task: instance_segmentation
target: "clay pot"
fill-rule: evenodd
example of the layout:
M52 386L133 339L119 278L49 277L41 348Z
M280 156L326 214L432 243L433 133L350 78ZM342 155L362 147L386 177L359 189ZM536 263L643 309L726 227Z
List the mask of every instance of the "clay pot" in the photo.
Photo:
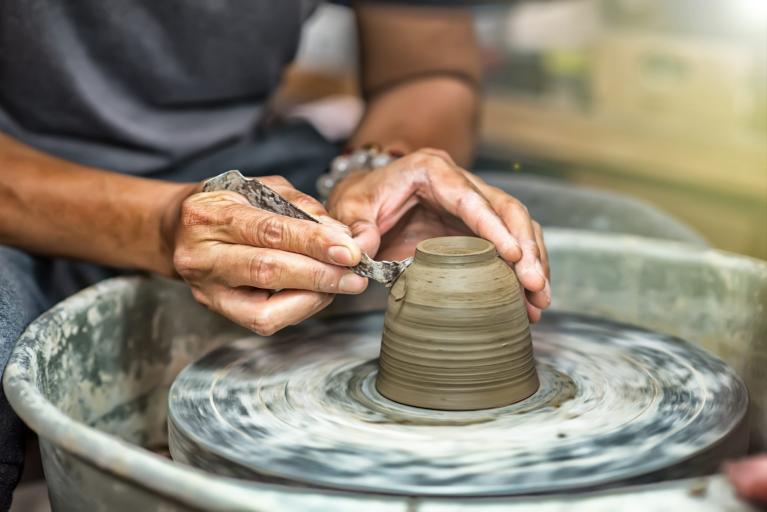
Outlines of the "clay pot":
M376 387L383 396L406 405L443 410L472 410L505 406L529 397L538 389L539 382L534 363L529 325L525 305L518 281L512 269L498 257L493 243L474 237L440 237L421 242L417 247L414 261L394 284L388 297Z

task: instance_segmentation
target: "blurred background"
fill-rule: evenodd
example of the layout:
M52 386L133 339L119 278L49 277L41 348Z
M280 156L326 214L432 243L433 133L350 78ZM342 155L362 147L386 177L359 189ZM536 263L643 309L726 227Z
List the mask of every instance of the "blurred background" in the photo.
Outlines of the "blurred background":
M477 167L544 176L578 185L625 193L654 204L692 226L715 247L767 260L767 0L551 0L538 2L511 2L480 5L473 8L486 71L485 93ZM345 7L326 5L319 9L307 25L299 54L274 104L289 115L309 118L327 137L341 140L353 129L363 109L356 88L356 38L353 15Z

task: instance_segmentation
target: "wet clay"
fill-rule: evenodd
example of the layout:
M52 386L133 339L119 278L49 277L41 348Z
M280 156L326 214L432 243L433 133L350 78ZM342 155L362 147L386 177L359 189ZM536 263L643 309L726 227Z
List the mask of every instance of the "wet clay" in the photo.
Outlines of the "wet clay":
M406 405L439 410L474 410L506 406L527 398L539 388L539 381L534 362L528 318L519 283L512 269L499 258L492 242L472 237L440 237L421 242L417 247L414 261L392 286L387 303L376 388L386 398Z

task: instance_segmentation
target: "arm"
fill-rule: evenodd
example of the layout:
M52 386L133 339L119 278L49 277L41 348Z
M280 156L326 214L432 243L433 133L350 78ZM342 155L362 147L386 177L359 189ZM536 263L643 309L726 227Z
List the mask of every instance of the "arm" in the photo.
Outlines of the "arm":
M471 18L463 10L393 6L366 4L356 8L361 56L361 90L368 101L366 114L349 143L356 146L371 142L408 153L424 147L432 147L446 150L460 165L467 165L471 158L475 143L481 73Z
M0 133L0 244L15 246L32 252L81 259L110 266L142 269L168 276L175 274L172 264L172 251L162 235L168 205L177 204L193 191L193 187L121 175L79 165L41 153Z
M321 204L291 187L287 181L277 176L262 178L266 183L298 206L320 218L325 224L315 224L279 216L251 207L245 198L233 192L198 193L198 184L178 184L127 176L74 164L42 153L0 134L0 243L42 254L66 256L112 266L142 269L170 276L178 275L187 281L198 301L236 322L261 334L269 334L287 325L295 323L327 306L335 293L358 293L365 289L366 280L341 267L356 264L360 257L359 249L342 226L330 219Z

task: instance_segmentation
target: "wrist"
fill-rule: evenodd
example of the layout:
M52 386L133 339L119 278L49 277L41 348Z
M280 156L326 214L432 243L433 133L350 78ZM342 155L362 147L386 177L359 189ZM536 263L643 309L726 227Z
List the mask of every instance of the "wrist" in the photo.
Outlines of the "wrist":
M151 265L151 270L163 276L177 278L178 276L173 263L173 257L175 249L175 237L181 221L181 210L183 202L191 195L201 191L201 185L197 183L174 184L168 183L166 191L155 204L154 223L157 234L157 246L153 252L156 256L155 260Z
M376 144L366 144L357 149L348 149L334 159L331 163L329 171L318 178L316 186L321 199L327 200L339 183L354 174L359 174L387 166L395 160L404 156L405 152L392 146L386 149Z

